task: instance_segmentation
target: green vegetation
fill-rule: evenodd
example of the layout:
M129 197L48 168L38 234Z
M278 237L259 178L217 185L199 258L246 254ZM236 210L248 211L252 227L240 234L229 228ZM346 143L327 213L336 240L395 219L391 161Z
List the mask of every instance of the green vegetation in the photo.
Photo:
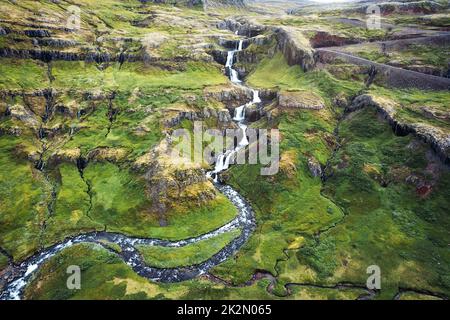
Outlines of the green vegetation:
M303 300L355 300L361 296L366 294L365 290L359 289L348 288L338 289L334 289L323 288L311 286L301 286L294 285L290 286L291 294L290 298L294 299Z
M15 138L7 136L0 136L0 168L0 178L2 182L0 185L0 193L1 197L0 206L0 246L6 250L12 255L16 261L19 261L38 249L40 240L41 225L47 214L47 209L46 204L50 197L50 187L45 178L41 173L34 169L33 164L17 155L16 153L20 150L20 138Z
M97 70L95 63L77 62L68 62L58 61L53 64L52 74L55 78L53 85L58 88L89 89L99 87L112 90L131 91L137 88L143 89L168 88L173 87L183 89L195 89L202 88L208 85L214 85L225 84L227 80L218 67L214 65L201 62L188 62L182 66L177 67L181 70L170 71L142 63L125 63L119 70L119 64L112 65L103 70Z
M275 88L289 90L306 90L316 93L330 101L330 99L340 93L348 95L354 94L363 88L362 84L354 81L345 81L339 80L326 71L315 71L304 73L299 66L289 66L280 51L272 58L265 58L248 77L247 82L252 86L260 88Z
M384 39L387 35L387 31L383 29L368 29L364 26L355 26L331 19L310 16L306 17L295 17L289 16L289 18L281 19L283 20L277 19L276 21L270 20L264 20L266 24L290 26L300 28L309 38L313 38L316 34L315 29L328 32L332 35L338 36L349 40L354 39L370 41Z
M61 180L59 189L56 196L54 208L54 213L48 218L45 232L46 244L51 245L56 242L62 240L69 235L75 235L84 232L103 229L103 225L91 220L90 213L90 200L88 192L88 187L81 177L75 164L62 163L58 168L58 172Z
M91 187L92 201L92 208L88 216L95 222L105 226L108 231L119 232L137 236L161 238L175 240L179 240L199 235L215 229L233 219L237 213L235 207L223 196L219 196L213 201L204 206L199 207L195 206L184 208L182 212L172 211L167 214L167 226L161 227L157 215L150 211L150 201L146 194L144 182L141 178L125 168L121 168L116 165L107 162L90 164L84 171L85 178Z
M52 258L41 267L26 290L25 295L27 299L151 299L191 299L201 297L205 299L246 299L251 296L257 299L268 299L273 298L265 290L269 284L266 279L249 286L242 288L234 288L200 279L171 284L153 283L139 276L117 256L96 245L79 244L65 250ZM66 285L67 277L66 270L69 265L79 265L81 269L81 290L69 290Z
M4 255L0 253L0 270L1 270L7 266L8 264L8 258Z
M447 168L442 168L430 196L420 196L418 189L409 183L407 177L411 175L419 176L426 183L430 183L430 177L426 170L428 161L425 157L426 148L419 143L412 149L413 137L396 137L387 124L376 119L376 112L371 109L365 109L350 117L342 123L340 134L344 142L343 146L333 159L332 165L334 173L325 184L324 190L346 213L345 219L314 241L306 242L303 248L285 262L280 263L280 278L288 282L299 282L312 281L322 283L350 282L365 284L366 268L373 264L380 266L383 274L382 287L379 298L392 298L400 287L421 288L449 295L449 288L447 278L450 255L446 247L448 240L447 230L450 222L446 213L445 196L450 180L450 174Z
M7 89L15 89L34 90L48 87L49 83L46 72L47 72L45 64L43 63L25 59L12 59L2 58L0 65L0 74L2 75L0 78L0 89L4 90Z
M160 268L172 268L182 266L191 266L205 261L214 255L240 234L240 230L235 230L200 242L181 247L168 247L146 246L139 246L139 250L142 254L147 265Z

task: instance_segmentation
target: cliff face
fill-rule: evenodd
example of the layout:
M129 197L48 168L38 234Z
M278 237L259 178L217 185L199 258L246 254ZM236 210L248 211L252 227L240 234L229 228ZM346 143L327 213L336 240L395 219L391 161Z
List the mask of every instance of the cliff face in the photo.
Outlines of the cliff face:
M159 216L160 224L162 226L166 225L166 219L165 214L173 208L175 204L181 206L195 203L201 205L216 198L216 190L213 185L206 176L205 171L198 163L192 162L185 158L181 157L172 156L170 152L172 143L169 139L164 139L155 149L139 158L134 164L135 169L146 171L145 176L147 183L147 193L152 202L152 206L151 210Z
M281 27L276 30L278 45L279 50L283 53L289 65L300 65L304 71L310 71L314 66L314 51L311 46L308 39L299 31L294 28L290 27Z
M264 33L269 32L273 32L277 43L277 47L284 55L289 65L300 65L304 71L308 71L314 68L314 51L308 39L304 36L302 32L295 28L286 26L280 27L269 27L247 20L242 20L226 19L218 24L217 27L221 29L229 29L237 34L253 38L255 42L263 43L271 40L269 38L260 36Z
M402 135L413 134L426 143L430 144L443 161L450 163L450 135L439 128L421 122L411 123L401 119L397 114L397 106L391 102L371 95L364 94L355 98L352 103L346 110L350 112L369 106L375 107L378 111L388 122L397 135Z

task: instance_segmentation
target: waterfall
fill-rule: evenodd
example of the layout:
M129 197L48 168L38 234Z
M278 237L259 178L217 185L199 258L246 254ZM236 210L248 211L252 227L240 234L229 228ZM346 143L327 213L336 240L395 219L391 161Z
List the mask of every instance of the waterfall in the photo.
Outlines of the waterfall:
M216 173L220 172L224 170L224 160L225 154L220 154L217 159L216 161L215 168L214 172Z
M252 90L253 92L253 97L252 104L262 103L261 102L261 100L259 96L259 91L257 90Z
M230 67L230 80L234 83L241 83L241 79L240 81L238 75L237 71Z
M223 170L225 170L229 168L231 158L234 154L236 152L232 151L227 155L227 156L224 163Z
M242 140L239 143L239 145L240 147L244 147L248 145L249 144L247 136L246 137L247 126L243 124L239 124L240 129L241 127L243 138L242 136Z
M227 68L231 68L233 63L234 57L234 55L235 51L228 51L226 63L225 67L226 66Z
M246 105L243 105L235 109L235 114L233 120L238 121L243 121L245 118L245 109Z
M237 146L233 150L229 150L217 156L214 170L207 173L208 177L214 177L214 182L218 182L219 173L229 168L232 158L237 152L248 145L250 144L246 135L247 130L247 126L243 122L245 121L245 117L246 107L250 106L254 104L261 103L261 100L259 96L259 91L252 89L253 96L252 100L246 104L240 106L235 109L234 114L233 120L236 121L242 133L242 137ZM241 83L238 73L233 67L235 53L243 50L243 40L239 40L237 45L237 49L228 51L227 60L225 66L228 70L230 79L233 83Z

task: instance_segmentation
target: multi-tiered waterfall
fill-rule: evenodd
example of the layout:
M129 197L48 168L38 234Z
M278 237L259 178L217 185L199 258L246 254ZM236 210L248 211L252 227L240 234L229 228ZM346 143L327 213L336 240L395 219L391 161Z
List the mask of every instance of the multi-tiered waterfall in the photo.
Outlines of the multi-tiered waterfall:
M216 161L214 171L208 173L208 175L213 176L215 182L218 182L219 173L228 169L233 157L237 154L237 152L249 144L246 133L247 131L247 126L245 123L245 116L246 108L250 106L261 102L258 91L253 89L252 88L253 96L252 101L238 107L235 110L233 119L237 124L241 131L241 139L233 149L227 150L223 153L218 155ZM242 85L242 81L239 79L238 72L233 68L235 53L243 50L243 40L240 40L237 45L237 49L228 51L227 60L225 65L231 81L236 84Z

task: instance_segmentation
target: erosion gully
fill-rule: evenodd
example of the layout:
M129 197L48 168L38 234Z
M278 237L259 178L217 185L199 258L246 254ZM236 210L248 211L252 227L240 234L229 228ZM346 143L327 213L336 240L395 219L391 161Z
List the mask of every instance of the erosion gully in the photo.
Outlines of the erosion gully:
M164 282L177 282L191 279L207 273L213 267L223 262L235 254L247 241L256 227L254 211L248 202L235 190L230 186L219 182L219 176L221 172L229 168L232 158L240 150L248 145L246 134L247 127L245 123L245 108L250 105L261 102L257 91L253 90L253 98L251 102L236 108L233 119L241 131L241 137L239 143L233 149L227 150L217 156L214 170L207 172L208 176L213 178L215 187L231 201L238 211L238 215L231 221L216 229L200 236L178 241L170 241L161 239L132 237L122 234L103 231L86 233L67 238L63 241L41 250L18 265L10 261L10 266L13 270L12 274L17 275L10 279L0 294L0 300L8 300L21 299L25 288L41 265L63 250L77 244L84 243L93 243L101 246L117 255L138 274L153 281ZM186 267L166 268L156 268L146 265L142 256L136 247L142 245L148 246L181 247L214 237L235 229L241 229L241 234L207 260L199 264ZM236 42L236 49L229 51L226 66L230 79L235 84L245 86L239 78L237 71L233 67L235 53L242 50L243 40ZM104 244L105 241L117 244L122 249L119 253Z

